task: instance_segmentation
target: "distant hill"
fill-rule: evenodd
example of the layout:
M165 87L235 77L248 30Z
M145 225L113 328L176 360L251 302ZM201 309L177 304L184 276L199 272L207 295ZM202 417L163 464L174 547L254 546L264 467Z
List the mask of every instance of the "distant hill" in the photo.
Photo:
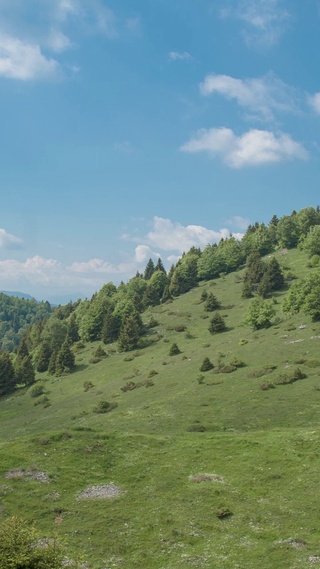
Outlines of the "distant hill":
M9 291L1 290L0 293L5 294L8 296L13 296L19 298L27 299L31 300L33 299L34 301L34 297L26 293L18 291Z

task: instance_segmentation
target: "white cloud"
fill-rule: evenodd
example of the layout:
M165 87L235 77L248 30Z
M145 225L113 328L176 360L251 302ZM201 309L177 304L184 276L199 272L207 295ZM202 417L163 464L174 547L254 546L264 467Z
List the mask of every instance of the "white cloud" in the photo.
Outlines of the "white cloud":
M177 222L172 222L171 220L155 216L153 220L153 228L146 236L146 240L150 245L166 251L175 251L184 252L189 250L192 246L203 247L208 243L219 242L221 238L229 237L230 233L228 229L223 229L216 231L197 225L192 225L184 226Z
M193 58L190 53L189 53L186 51L182 52L172 51L169 54L169 60L172 61L189 61L193 60Z
M44 298L49 294L56 292L66 293L73 292L76 290L87 294L99 289L109 278L113 278L115 275L120 278L129 278L134 272L137 266L135 262L124 263L117 265L98 259L92 259L86 262L75 262L70 265L65 265L54 259L47 259L41 256L35 256L22 262L13 259L9 259L0 261L0 279L2 288L6 290L15 290L32 291L36 296Z
M286 30L292 18L290 14L286 9L282 8L282 0L235 0L226 7L221 10L221 16L224 18L233 18L241 20L247 26L242 32L247 45L270 47L278 43L279 39Z
M308 156L307 152L301 144L294 141L288 134L282 133L276 135L271 131L252 129L240 136L236 136L232 129L221 127L223 128L202 129L198 131L196 137L183 145L180 149L185 152L195 153L204 151L213 156L220 155L225 163L232 168L240 168L246 166L254 166L285 161L296 158L305 160Z
M0 33L0 76L14 79L25 80L54 78L58 76L59 68L59 63L54 59L45 57L42 52L39 45L24 42L14 37Z
M200 85L200 90L203 96L208 96L217 93L229 99L235 99L241 107L249 109L250 112L257 114L266 119L273 119L273 112L296 112L297 108L296 100L297 96L295 90L283 82L272 73L269 73L261 78L249 79L239 79L226 75L222 75L208 74Z
M22 248L23 240L9 233L4 229L0 227L0 249L18 249Z
M239 216L234 216L230 218L229 218L226 223L241 230L246 231L246 230L250 224L250 219Z
M73 45L70 39L64 34L59 30L55 29L52 29L48 37L47 42L47 46L53 51L57 53L59 53L71 48Z
M308 101L310 105L317 114L320 114L320 92L318 92L308 98Z
M138 245L135 249L135 261L140 264L145 262L146 261L150 258L158 258L161 256L157 253L153 252L151 248L149 246L141 244L142 245Z

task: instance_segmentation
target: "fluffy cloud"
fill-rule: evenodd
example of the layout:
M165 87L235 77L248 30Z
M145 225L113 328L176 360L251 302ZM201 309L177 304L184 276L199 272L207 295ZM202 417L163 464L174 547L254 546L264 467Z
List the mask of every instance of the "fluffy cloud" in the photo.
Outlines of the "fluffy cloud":
M35 256L22 262L12 259L0 261L0 277L2 289L13 290L36 291L36 296L45 298L46 296L55 292L61 292L65 293L72 292L76 290L86 293L91 293L99 289L108 280L116 275L122 278L130 278L136 269L136 263L124 263L116 266L106 261L98 259L92 259L86 262L75 262L70 265L65 265L54 259L47 259L41 256Z
M309 97L308 101L310 105L317 114L320 114L320 92L319 92Z
M159 217L154 217L152 230L146 236L146 240L150 245L166 251L177 251L181 253L187 251L193 246L202 248L208 243L218 242L222 238L229 237L230 233L228 229L223 229L216 231L197 225L192 225L184 226L177 222L172 222L171 220Z
M8 233L5 229L1 228L0 229L0 249L18 249L22 248L22 243L23 243L21 239L13 235Z
M193 58L190 53L186 52L187 51L182 52L172 51L169 54L169 60L172 61L191 61Z
M241 230L246 231L250 223L250 219L239 216L234 216L230 218L229 218L227 222L227 224L237 228Z
M19 80L44 79L57 77L59 70L59 63L55 60L47 57L42 53L39 45L21 41L20 39L8 35L0 34L0 76Z
M198 131L196 137L185 144L179 149L185 152L194 153L206 151L213 156L220 155L225 163L230 167L235 168L240 168L246 166L254 166L285 161L296 158L307 160L308 154L302 145L292 140L288 134L282 133L276 135L271 131L252 129L240 136L236 136L232 129L221 127L223 128L202 129Z
M295 112L297 108L295 100L296 96L295 90L284 83L272 73L269 73L263 77L252 79L239 79L226 75L208 74L200 86L201 95L207 96L217 93L229 99L235 99L240 106L247 109L252 113L256 114L266 119L272 119L274 111L281 112Z
M282 0L236 0L230 3L220 11L223 18L235 18L240 20L247 26L242 31L244 39L248 45L254 45L270 47L278 43L281 36L286 30L291 20L291 16L288 11L282 8Z

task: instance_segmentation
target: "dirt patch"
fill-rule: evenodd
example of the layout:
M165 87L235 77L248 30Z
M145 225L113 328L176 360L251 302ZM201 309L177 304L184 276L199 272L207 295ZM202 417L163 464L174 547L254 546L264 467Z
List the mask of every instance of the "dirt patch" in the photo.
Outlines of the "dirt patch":
M112 482L108 484L98 485L89 487L83 491L78 495L78 499L89 499L100 498L98 499L112 498L120 495L124 491Z
M12 469L5 474L5 478L10 479L21 479L25 478L34 480L38 481L42 483L48 483L49 481L49 475L46 473L39 470L33 469Z
M222 476L215 474L201 473L200 473L193 475L189 476L189 481L198 483L203 482L224 482L224 478Z

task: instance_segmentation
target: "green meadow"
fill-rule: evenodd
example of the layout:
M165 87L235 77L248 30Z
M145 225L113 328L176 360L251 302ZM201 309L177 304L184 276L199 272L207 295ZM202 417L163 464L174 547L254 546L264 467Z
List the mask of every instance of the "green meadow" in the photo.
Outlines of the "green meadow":
M44 391L39 397L31 397L32 388L19 390L0 401L0 521L16 514L35 524L44 536L56 536L65 543L70 557L80 556L93 569L126 568L153 569L200 568L235 569L305 569L320 564L319 522L320 362L320 324L301 314L289 316L281 310L287 290L275 293L272 298L275 315L269 329L254 330L244 323L250 300L241 297L243 270L204 283L170 302L149 309L141 315L146 326L152 321L140 349L120 354L116 344L102 346L108 356L92 364L99 342L75 346L76 368L72 374L56 378L43 373L36 376ZM285 271L300 279L308 270L306 253L296 250L275 253ZM212 313L204 311L203 290L213 293L221 303L219 311L226 323L226 331L212 335L208 330ZM85 488L112 483L119 488L119 495L106 498L78 498ZM209 358L214 367L208 371L200 371L204 358ZM169 355L173 343L177 344L180 354Z

